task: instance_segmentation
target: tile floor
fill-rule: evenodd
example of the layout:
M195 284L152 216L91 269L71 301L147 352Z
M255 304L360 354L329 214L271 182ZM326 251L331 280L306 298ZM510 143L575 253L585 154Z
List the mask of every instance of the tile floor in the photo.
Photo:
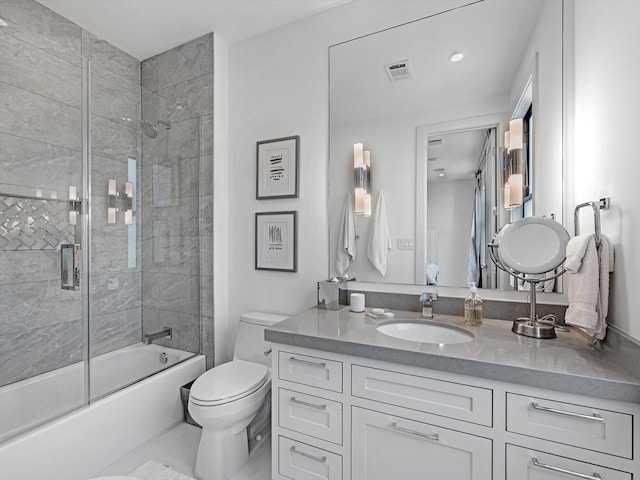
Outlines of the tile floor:
M183 475L189 478L193 478L196 455L201 433L201 429L186 423L182 423L142 445L100 473L100 475L128 475L135 471L142 471L152 463L170 466L178 475L174 478L182 478ZM248 464L230 480L271 480L271 439L269 438L260 445L252 456Z

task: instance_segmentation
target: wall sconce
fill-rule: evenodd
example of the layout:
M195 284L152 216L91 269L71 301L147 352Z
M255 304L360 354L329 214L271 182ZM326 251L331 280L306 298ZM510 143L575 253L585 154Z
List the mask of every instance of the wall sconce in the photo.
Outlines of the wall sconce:
M118 195L117 190L117 185L116 180L110 179L108 181L107 206L107 224L116 224L117 200Z
M124 210L124 225L131 225L133 218L133 201L134 191L133 182L125 182L124 195L121 196L117 189L117 181L113 179L108 179L107 206L107 224L115 224L117 219L117 211ZM120 209L118 206L118 198L121 198L120 203Z
M124 200L125 204L125 208L124 225L132 225L132 218L133 204L132 206L133 198L133 186L132 182L125 182L125 196Z
M74 186L69 186L68 192L68 196L70 205L69 214L68 220L70 225L76 225L77 223L78 214L80 213L81 203L77 196L77 188Z
M504 206L506 210L513 210L519 208L523 203L523 193L524 189L523 180L523 118L519 118L509 121L509 131L505 132L505 143L504 172L505 181L504 188Z
M371 216L371 162L370 151L364 151L362 143L354 143L354 180L355 214L366 216Z

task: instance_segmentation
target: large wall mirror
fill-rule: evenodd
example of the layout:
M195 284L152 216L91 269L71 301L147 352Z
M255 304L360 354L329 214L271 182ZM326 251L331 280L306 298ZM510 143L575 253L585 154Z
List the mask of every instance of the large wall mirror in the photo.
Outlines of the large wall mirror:
M329 174L330 224L330 276L345 274L360 281L462 287L474 283L484 289L518 289L509 278L500 275L486 252L486 244L502 226L524 216L549 216L562 223L563 150L562 71L563 1L554 0L484 0L472 3L452 0L449 10L387 30L330 47L330 170ZM387 221L377 209L382 191ZM390 232L388 238L380 234L380 224ZM559 285L551 285L547 291L560 291Z

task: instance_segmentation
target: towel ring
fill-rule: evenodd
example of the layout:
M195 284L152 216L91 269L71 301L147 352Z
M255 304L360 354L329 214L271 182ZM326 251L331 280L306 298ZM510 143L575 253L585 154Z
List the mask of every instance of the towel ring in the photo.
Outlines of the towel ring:
M592 201L583 203L576 206L574 210L574 226L575 236L580 235L579 220L579 209L590 206L593 209L594 221L595 239L596 247L599 247L601 243L601 233L600 210L610 208L610 197L605 197L597 201Z

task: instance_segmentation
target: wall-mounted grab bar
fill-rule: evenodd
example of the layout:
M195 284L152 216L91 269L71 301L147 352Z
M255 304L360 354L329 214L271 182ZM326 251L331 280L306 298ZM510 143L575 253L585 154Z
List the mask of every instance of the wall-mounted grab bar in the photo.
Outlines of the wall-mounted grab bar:
M576 206L574 210L574 224L575 236L580 235L579 218L579 209L590 206L593 209L595 237L596 246L599 247L601 242L601 233L600 210L610 208L610 197L605 197L597 201L592 201L583 203Z

